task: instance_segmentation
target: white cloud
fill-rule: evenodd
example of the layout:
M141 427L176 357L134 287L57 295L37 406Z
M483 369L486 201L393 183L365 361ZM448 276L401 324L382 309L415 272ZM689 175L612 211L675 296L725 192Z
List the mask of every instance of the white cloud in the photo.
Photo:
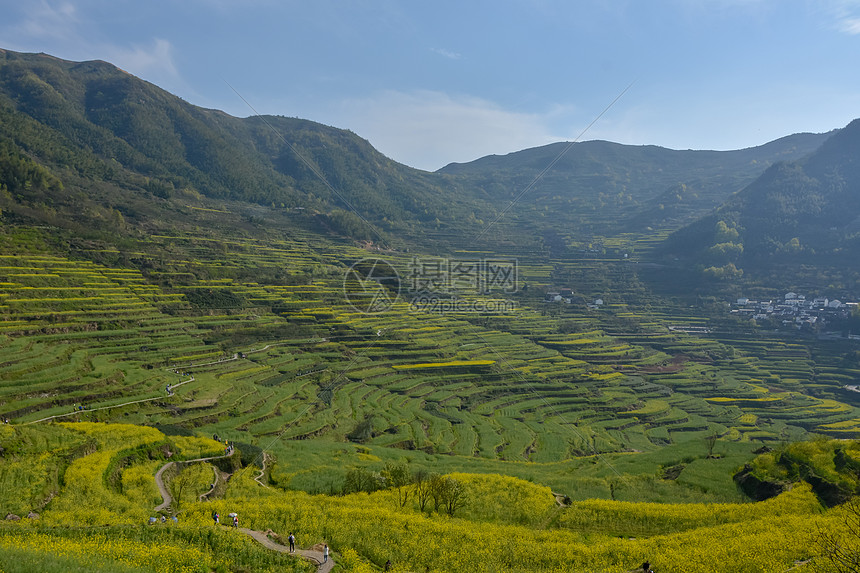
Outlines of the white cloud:
M856 0L830 0L826 5L826 13L836 21L835 28L841 32L853 35L860 34L860 1Z
M860 34L860 18L845 18L840 23L840 30L844 32L849 34L854 35Z
M18 31L22 36L44 40L49 39L53 40L61 38L66 38L73 34L73 27L77 20L77 9L71 2L63 2L51 3L45 0L28 5L25 11L24 19L18 26Z
M431 51L444 57L454 60L458 60L462 58L462 54L439 48L432 48Z
M528 114L507 110L490 101L470 96L452 96L438 91L421 91L409 92L387 91L369 98L344 101L335 125L349 128L366 138L382 153L400 162L423 169L434 170L453 162L466 162L486 155L505 153L558 141L565 138L553 135L549 125L563 110L559 108L540 114Z
M46 52L58 57L76 61L96 59L107 61L127 71L172 91L187 87L182 81L175 62L173 46L169 40L155 37L136 44L117 42L105 38L98 30L98 17L86 11L98 8L94 4L80 3L76 4L68 0L41 0L37 2L21 4L16 13L9 11L7 21L0 25L0 45L11 50L30 52Z
M125 47L113 45L103 46L103 51L107 60L121 68L140 77L145 77L156 83L167 80L176 79L179 75L174 61L172 44L167 40L160 38L154 38L149 46L137 46Z

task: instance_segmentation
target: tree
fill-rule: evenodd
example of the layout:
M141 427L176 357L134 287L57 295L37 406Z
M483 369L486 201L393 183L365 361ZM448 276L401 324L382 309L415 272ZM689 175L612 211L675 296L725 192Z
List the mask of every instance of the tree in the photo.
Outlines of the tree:
M411 474L406 464L402 463L395 464L387 462L381 474L387 486L394 489L397 495L397 503L400 508L404 507L408 500L413 479Z
M438 511L443 504L444 496L444 477L437 474L432 474L429 479L428 488L429 497L433 499L434 503L434 511Z
M434 475L421 468L415 474L413 478L413 484L415 495L420 511L424 511L431 497L431 485Z
M347 435L347 439L354 442L364 443L373 437L373 431L374 415L368 415Z
M718 438L717 434L715 433L710 435L705 438L705 442L707 449L707 458L709 459L713 457L713 451Z
M167 486L172 499L171 503L171 507L174 514L178 513L185 501L196 499L199 491L207 490L213 476L208 464L198 463L184 466L176 464L178 472L169 482Z
M441 507L449 516L453 516L456 511L466 506L468 499L467 492L462 483L452 477L433 475L429 480L429 496L434 500L434 510L438 512Z
M716 242L732 242L739 238L739 234L736 228L728 226L725 221L719 220L715 227L715 238Z
M844 528L826 530L819 525L815 540L819 550L819 555L812 561L813 569L818 572L839 573L853 573L860 572L860 501L856 498L852 498L840 508L844 513L843 522Z
M455 512L465 506L468 500L466 491L462 484L454 478L447 477L442 480L444 484L442 497L446 513L450 516L453 516Z
M712 259L720 262L728 260L735 260L743 254L743 243L725 242L721 243L718 243L710 247L707 252L707 255Z
M362 492L372 492L380 489L382 480L381 476L362 467L350 469L346 475L343 490L344 494Z

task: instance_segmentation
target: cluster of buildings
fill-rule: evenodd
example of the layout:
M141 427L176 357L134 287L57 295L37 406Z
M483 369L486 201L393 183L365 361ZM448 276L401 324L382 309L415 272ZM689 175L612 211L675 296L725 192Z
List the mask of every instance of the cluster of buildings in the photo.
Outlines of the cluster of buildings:
M757 301L746 298L739 298L732 306L731 313L735 315L744 316L757 320L778 320L785 326L792 325L798 328L811 327L825 323L829 320L848 317L858 302L843 302L839 300L825 297L818 297L807 299L805 295L792 292L787 292L782 300L767 300Z
M546 303L558 302L566 304L572 304L574 295L572 289L568 288L563 288L556 292L547 292L544 301ZM587 308L591 310L599 310L604 304L603 298L596 298L591 303L587 303Z

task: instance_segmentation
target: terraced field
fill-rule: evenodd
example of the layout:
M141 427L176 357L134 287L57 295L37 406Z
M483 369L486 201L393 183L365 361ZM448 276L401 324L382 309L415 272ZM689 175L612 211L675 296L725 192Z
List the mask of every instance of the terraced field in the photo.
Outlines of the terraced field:
M350 305L342 283L348 264L378 253L303 237L210 241L204 236L154 235L133 253L106 253L117 260L134 258L139 270L91 262L104 259L104 252L84 252L77 259L27 252L0 257L0 310L1 316L0 415L22 424L51 417L182 426L262 445L313 438L474 458L543 463L608 452L645 452L714 435L733 441L795 439L810 431L852 436L860 427L856 407L816 387L832 389L846 378L843 369L817 362L805 345L682 333L668 325L702 325L703 318L673 316L671 310L626 304L643 290L624 261L536 261L519 265L519 281L531 288L515 293L457 291L462 300L485 302L509 297L518 305L513 312L442 314L418 310L402 297L387 311L370 315ZM629 286L598 309L541 302L544 289L588 276L582 283L570 282L584 301L600 296L605 280ZM414 256L393 251L382 256L406 277ZM488 258L490 253L460 251L454 258Z

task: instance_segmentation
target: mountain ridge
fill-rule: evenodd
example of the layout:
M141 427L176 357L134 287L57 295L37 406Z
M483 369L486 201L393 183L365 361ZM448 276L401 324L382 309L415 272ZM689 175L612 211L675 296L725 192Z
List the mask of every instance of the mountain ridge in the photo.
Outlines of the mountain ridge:
M577 143L531 188L530 184L568 144L563 142L446 167L435 172L416 170L386 157L355 133L304 119L275 116L234 117L224 112L195 106L102 60L71 62L45 54L22 54L5 50L0 53L0 139L49 170L70 188L57 216L72 219L82 211L74 201L93 201L92 210L118 210L132 224L146 210L139 207L146 200L161 214L168 213L178 197L199 197L259 204L284 215L300 208L315 215L304 222L318 232L339 234L353 239L433 245L433 249L470 246L474 230L505 216L481 242L486 247L516 244L537 253L551 242L555 255L567 256L592 236L656 228L673 230L708 211L753 180L772 162L802 157L818 147L830 134L791 135L758 147L734 151L678 151L651 145L635 146L599 141ZM13 211L24 202L32 215L49 195L18 193L4 207Z
M803 159L774 164L750 185L733 196L713 213L675 232L666 242L664 252L717 268L729 264L742 268L768 268L774 264L803 264L840 265L847 269L855 269L858 249L860 245L860 208L857 203L860 186L860 162L856 159L860 153L860 120L854 120L826 141L819 149Z

